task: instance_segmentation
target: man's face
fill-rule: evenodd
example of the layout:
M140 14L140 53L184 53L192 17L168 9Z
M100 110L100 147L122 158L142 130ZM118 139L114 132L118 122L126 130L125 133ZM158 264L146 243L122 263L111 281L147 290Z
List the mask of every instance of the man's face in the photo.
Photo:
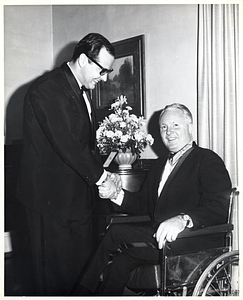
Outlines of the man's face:
M171 108L164 113L160 121L160 131L163 142L170 152L177 152L192 140L192 125L189 120L180 109L175 108Z
M102 70L97 64L93 62L88 60L88 57L85 65L83 69L81 81L84 86L89 89L94 89L96 84L101 80L106 81L107 79L108 74L102 75L100 75L101 70ZM111 69L112 66L114 62L114 57L110 54L108 52L105 48L101 48L100 52L96 60L103 68L107 69Z

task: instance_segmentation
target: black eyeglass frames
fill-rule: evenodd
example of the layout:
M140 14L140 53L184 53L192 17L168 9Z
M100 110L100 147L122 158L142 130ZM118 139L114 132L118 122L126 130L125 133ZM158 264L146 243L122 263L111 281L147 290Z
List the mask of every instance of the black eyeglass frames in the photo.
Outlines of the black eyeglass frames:
M110 74L113 70L114 69L107 69L103 67L95 60L86 54L86 55L88 58L89 59L94 63L101 68L100 75L102 76L106 74Z

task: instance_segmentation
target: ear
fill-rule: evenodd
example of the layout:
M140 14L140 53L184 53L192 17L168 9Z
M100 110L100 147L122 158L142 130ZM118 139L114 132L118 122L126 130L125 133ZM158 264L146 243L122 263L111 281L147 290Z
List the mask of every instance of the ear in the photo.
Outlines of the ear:
M189 132L192 136L193 130L193 124L191 123L190 122L188 126Z
M81 68L82 68L88 63L88 59L86 55L83 53L81 53L78 59L78 63Z

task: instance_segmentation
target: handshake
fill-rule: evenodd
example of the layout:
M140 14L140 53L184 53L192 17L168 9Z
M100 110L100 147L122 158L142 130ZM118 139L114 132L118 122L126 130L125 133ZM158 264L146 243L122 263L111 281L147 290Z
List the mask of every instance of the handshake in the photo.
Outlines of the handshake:
M122 189L122 183L120 175L113 173L108 172L107 171L108 175L105 181L98 187L99 193L100 198L109 199L116 199L118 195Z

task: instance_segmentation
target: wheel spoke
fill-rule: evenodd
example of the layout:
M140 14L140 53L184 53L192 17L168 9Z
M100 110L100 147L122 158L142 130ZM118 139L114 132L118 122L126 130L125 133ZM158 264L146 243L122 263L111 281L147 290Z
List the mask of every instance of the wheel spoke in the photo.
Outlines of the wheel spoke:
M232 294L232 266L238 264L239 257L238 251L233 251L224 254L219 257L212 262L204 271L198 281L193 292L193 296L227 296Z

